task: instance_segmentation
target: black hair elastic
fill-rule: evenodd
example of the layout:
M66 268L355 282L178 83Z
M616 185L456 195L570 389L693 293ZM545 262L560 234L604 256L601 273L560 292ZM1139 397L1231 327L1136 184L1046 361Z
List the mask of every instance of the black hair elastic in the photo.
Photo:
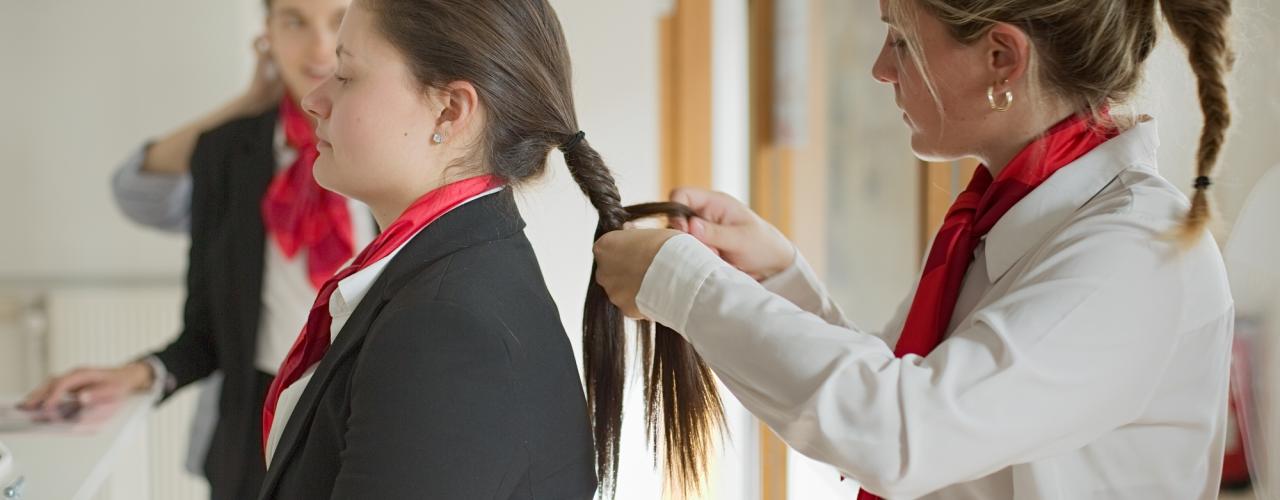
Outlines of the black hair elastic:
M560 151L563 153L568 153L575 149L585 137L585 131L579 131L571 138L559 147Z
M1195 181L1195 189L1200 190L1204 190L1209 188L1213 184L1208 176L1199 176Z

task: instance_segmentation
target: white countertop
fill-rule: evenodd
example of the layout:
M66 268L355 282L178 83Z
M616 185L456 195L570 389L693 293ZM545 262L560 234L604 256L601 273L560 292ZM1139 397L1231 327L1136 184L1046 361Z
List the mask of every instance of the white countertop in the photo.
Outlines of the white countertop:
M103 413L102 420L88 429L67 426L12 432L0 432L0 440L12 453L17 471L25 478L23 493L25 499L91 500L113 470L122 450L138 442L144 443L147 416L150 412L150 396L137 396L124 401ZM0 401L15 401L15 396Z

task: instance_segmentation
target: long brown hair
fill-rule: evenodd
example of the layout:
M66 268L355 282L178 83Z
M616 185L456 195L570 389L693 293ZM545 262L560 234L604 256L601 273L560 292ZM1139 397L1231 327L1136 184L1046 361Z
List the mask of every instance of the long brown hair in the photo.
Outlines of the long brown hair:
M1208 190L1231 120L1226 78L1235 61L1230 43L1228 25L1232 10L1231 0L891 0L889 6L894 17L911 22L912 6L919 5L946 25L955 39L968 44L985 34L995 23L1007 23L1021 28L1033 41L1038 71L1033 75L1049 90L1081 112L1096 114L1101 109L1124 103L1141 83L1145 63L1155 47L1158 33L1157 6L1177 39L1186 47L1191 68L1197 79L1200 107L1205 118L1197 155L1197 180L1191 206L1177 235L1184 245L1199 239L1212 216ZM925 68L923 57L912 43L910 52Z
M580 133L572 92L570 62L563 32L555 12L546 0L359 0L374 14L379 31L399 50L424 90L463 80L472 83L486 111L486 127L474 153L462 166L481 169L500 176L513 185L542 175L551 149L561 147L569 172L599 214L596 239L634 219L659 215L690 215L676 206L664 204L624 208L613 175L597 152ZM644 372L647 426L652 445L664 453L667 477L685 491L700 486L717 430L723 427L721 404L712 373L688 343L671 330L640 322L637 329ZM627 361L624 317L593 278L587 290L583 322L583 358L588 404L595 442L597 473L603 495L610 498L615 488Z

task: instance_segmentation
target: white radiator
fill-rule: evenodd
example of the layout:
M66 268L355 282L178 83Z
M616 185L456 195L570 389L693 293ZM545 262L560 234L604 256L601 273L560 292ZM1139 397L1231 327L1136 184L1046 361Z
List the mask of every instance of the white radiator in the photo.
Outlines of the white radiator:
M51 290L44 297L46 365L51 373L62 373L78 366L91 365L114 365L129 361L165 345L175 337L180 327L183 290L178 287L74 287ZM147 440L129 453L147 461L146 466L114 475L103 489L102 500L192 500L208 498L208 488L203 478L193 476L184 469L190 423L195 407L196 391L184 390L158 408L149 420Z

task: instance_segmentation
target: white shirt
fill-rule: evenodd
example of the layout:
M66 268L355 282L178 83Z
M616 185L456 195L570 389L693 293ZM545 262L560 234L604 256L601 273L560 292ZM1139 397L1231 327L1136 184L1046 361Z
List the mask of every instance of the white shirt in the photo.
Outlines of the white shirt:
M301 250L291 259L286 257L273 236L267 232L262 288L262 307L260 312L255 359L255 367L264 373L275 374L289 351L305 323L318 291L311 282L308 270L307 250ZM353 256L372 241L376 233L370 210L366 205L353 199L348 199L348 207L351 218L355 246ZM297 156L297 152L286 144L283 129L279 124L275 131L274 148L278 171L290 168Z
M1154 122L1146 122L1110 141L1058 172L1009 211L988 234L966 276L947 340L928 356L895 357L892 350L906 318L905 304L880 335L867 333L845 319L801 256L789 270L761 284L728 265L687 234L665 243L646 275L636 301L642 313L683 333L743 404L801 453L832 465L873 492L891 498L970 499L1216 499L1222 459L1233 307L1219 251L1209 235L1184 252L1162 236L1178 225L1187 207L1186 198L1154 170L1158 139Z
M364 297L385 268L407 244L417 237L417 232L384 258L370 264L363 269L339 281L329 301L329 309L332 319L330 330L331 343L336 339ZM266 463L270 464L279 440L293 411L315 372L316 364L305 371L301 377L282 391L278 401L267 442ZM468 199L453 208L454 210L477 199L500 192L504 188L498 187ZM299 333L294 333L295 340ZM315 300L314 293L311 301Z

